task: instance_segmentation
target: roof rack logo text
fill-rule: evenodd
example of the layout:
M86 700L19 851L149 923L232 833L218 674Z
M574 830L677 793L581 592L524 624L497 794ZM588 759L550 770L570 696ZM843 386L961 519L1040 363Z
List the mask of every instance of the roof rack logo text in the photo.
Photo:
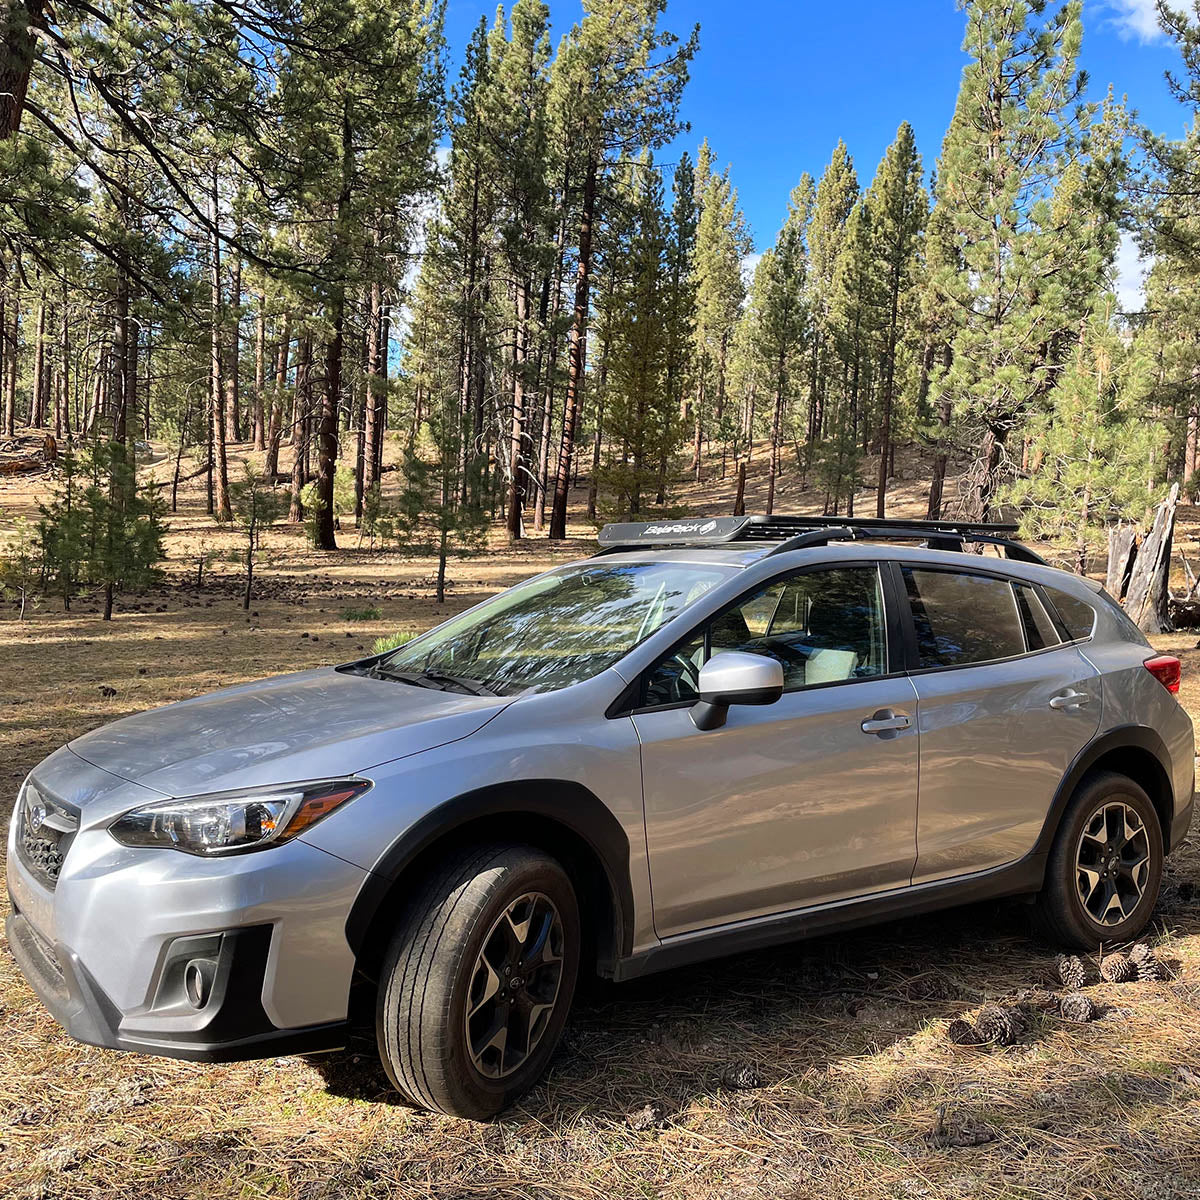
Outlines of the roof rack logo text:
M712 519L705 522L685 522L669 524L649 525L642 531L643 536L680 535L701 535L710 533L716 529L717 525L716 519Z

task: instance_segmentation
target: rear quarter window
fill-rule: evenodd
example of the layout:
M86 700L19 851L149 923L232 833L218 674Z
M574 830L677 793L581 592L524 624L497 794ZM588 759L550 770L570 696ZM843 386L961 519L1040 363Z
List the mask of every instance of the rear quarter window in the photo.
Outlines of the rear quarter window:
M1058 589L1048 588L1047 592L1071 640L1079 640L1091 637L1095 628L1096 614L1094 608L1086 602Z

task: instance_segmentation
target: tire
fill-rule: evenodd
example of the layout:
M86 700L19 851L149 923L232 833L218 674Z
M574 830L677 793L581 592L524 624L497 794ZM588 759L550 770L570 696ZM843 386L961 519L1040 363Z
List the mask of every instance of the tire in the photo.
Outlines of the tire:
M448 857L415 893L385 955L376 1002L377 1043L386 1074L409 1103L428 1110L482 1121L495 1115L538 1080L551 1059L565 1025L578 974L581 938L578 905L570 880L560 864L541 851L523 845L490 845L471 848ZM491 1030L505 1029L488 1045ZM528 1049L521 1053L522 1031Z
M1163 835L1158 815L1146 792L1133 780L1112 772L1097 772L1084 778L1067 808L1049 856L1043 888L1034 905L1035 922L1040 933L1052 944L1087 951L1132 940L1147 926L1157 903L1164 861ZM1144 865L1133 865L1144 855Z

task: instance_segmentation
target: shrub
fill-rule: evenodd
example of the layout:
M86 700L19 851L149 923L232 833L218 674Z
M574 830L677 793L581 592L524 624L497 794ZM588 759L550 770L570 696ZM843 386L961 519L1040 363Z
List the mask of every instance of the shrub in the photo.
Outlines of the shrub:
M381 610L374 606L360 608L352 607L347 607L342 610L342 618L347 621L375 621L380 619L382 615Z
M388 636L377 638L372 649L374 654L382 654L406 644L418 636L418 631L412 630L402 630Z

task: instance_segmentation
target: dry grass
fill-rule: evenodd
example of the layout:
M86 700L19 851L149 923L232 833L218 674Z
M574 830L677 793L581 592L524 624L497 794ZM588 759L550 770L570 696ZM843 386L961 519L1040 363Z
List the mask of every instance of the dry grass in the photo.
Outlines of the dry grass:
M0 955L0 1195L27 1197L496 1197L969 1197L1124 1197L1154 1200L1200 1194L1200 855L1190 846L1172 861L1153 939L1174 968L1169 982L1091 985L1102 1019L1082 1026L1042 1013L1016 1046L959 1048L944 1037L946 1021L1021 989L1047 982L1052 953L1028 940L1019 907L990 905L731 960L616 987L599 985L582 999L548 1079L503 1119L485 1127L416 1113L392 1103L369 1043L335 1056L213 1067L116 1054L71 1043L38 1005L7 954ZM582 547L494 546L491 555L452 567L455 585L444 610L431 602L430 561L352 551L324 558L302 548L296 531L274 531L261 595L246 615L238 606L236 575L223 566L202 590L189 586L186 560L203 538L220 546L190 495L170 539L175 572L167 585L106 625L86 602L69 615L45 607L20 625L6 612L0 622L0 652L6 696L0 708L0 797L11 798L24 773L60 742L119 715L260 675L344 660L391 628L419 628ZM1186 658L1185 704L1200 712L1200 656L1193 633L1159 641ZM742 1091L721 1082L729 1067L751 1066L762 1085ZM8 513L30 508L35 481L0 495ZM346 608L381 608L380 621L347 620ZM930 1139L938 1115L949 1137ZM727 487L711 507L726 512Z

